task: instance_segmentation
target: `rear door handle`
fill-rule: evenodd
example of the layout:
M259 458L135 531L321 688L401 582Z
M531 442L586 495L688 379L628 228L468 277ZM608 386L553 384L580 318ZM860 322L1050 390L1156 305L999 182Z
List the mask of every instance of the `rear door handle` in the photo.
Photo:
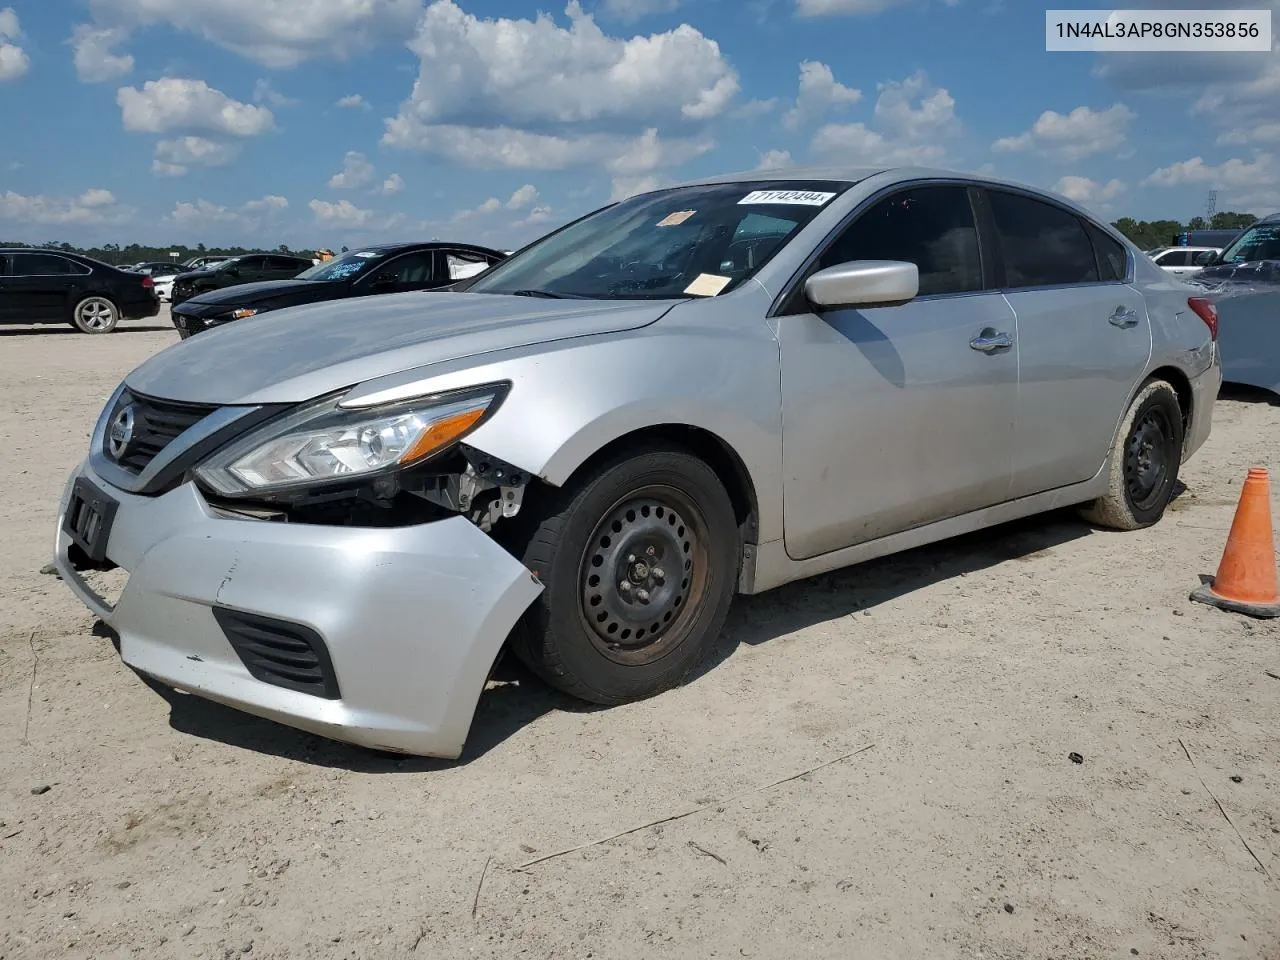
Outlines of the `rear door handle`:
M1005 349L1011 348L1014 344L1013 336L1005 332L999 332L989 327L983 329L978 336L971 340L969 344L972 349L989 354Z
M1123 307L1118 307L1109 318L1109 322L1113 325L1119 328L1130 328L1138 324L1138 314L1134 310Z

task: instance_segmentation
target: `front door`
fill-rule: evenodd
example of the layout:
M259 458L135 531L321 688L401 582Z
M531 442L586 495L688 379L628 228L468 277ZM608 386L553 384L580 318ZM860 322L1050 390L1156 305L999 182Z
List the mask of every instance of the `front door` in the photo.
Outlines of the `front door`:
M891 307L808 312L805 306L778 318L782 373L785 542L790 557L804 559L1001 502L1007 496L1011 473L1014 414L1018 390L1018 333L1013 312L999 292L988 289L969 190L961 185L929 185L901 190L874 204L824 251L814 269L856 260L904 260L918 264L921 293L912 303Z
M1020 347L1020 386L1011 495L1016 498L1089 480L1101 469L1112 444L1116 428L1151 354L1151 330L1144 300L1138 291L1125 282L1128 260L1120 244L1064 208L1015 192L987 191L1004 273L1005 295L1017 317Z
M75 292L82 287L81 274L88 274L80 265L56 254L34 253L16 253L10 255L10 271L3 281L13 320L21 322L63 321L70 320Z

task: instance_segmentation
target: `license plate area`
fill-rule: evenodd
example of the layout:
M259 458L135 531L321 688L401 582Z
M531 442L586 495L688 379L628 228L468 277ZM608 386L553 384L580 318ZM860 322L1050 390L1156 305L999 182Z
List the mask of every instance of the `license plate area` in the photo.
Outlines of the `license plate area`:
M101 565L106 562L106 551L111 529L119 504L83 478L78 478L74 485L65 516L63 528L92 564Z

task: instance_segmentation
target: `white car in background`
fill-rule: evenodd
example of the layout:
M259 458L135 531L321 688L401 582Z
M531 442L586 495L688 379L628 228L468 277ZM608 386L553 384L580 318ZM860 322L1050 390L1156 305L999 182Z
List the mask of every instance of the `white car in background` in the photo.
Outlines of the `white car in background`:
M1221 248L1211 247L1175 246L1155 250L1149 253L1153 261L1165 272L1184 277L1196 276L1203 268L1203 264L1197 264L1197 259L1204 253L1219 253Z

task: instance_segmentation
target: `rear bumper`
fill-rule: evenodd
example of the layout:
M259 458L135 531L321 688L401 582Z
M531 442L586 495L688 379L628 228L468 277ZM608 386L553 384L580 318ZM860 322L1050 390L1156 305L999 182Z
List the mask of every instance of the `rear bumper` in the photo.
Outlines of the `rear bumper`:
M1223 370L1218 350L1217 342L1211 344L1212 361L1198 376L1191 378L1192 398L1192 413L1184 439L1183 460L1189 458L1203 445L1211 433L1214 404L1223 384Z
M60 508L54 561L64 581L87 606L119 634L124 662L168 685L257 715L334 739L376 749L449 758L460 755L486 678L512 626L542 589L525 568L462 516L419 526L389 529L340 528L229 518L210 507L190 482L160 497L134 497L104 483L86 462L71 475ZM258 679L228 634L225 613L287 622L320 639L339 695L329 698ZM128 583L114 607L93 591L71 562L71 539L62 526L75 478L83 477L118 503L106 550L108 559L129 573Z
M150 296L144 300L124 302L120 306L121 315L125 319L142 319L157 316L160 310L160 301L158 296Z

